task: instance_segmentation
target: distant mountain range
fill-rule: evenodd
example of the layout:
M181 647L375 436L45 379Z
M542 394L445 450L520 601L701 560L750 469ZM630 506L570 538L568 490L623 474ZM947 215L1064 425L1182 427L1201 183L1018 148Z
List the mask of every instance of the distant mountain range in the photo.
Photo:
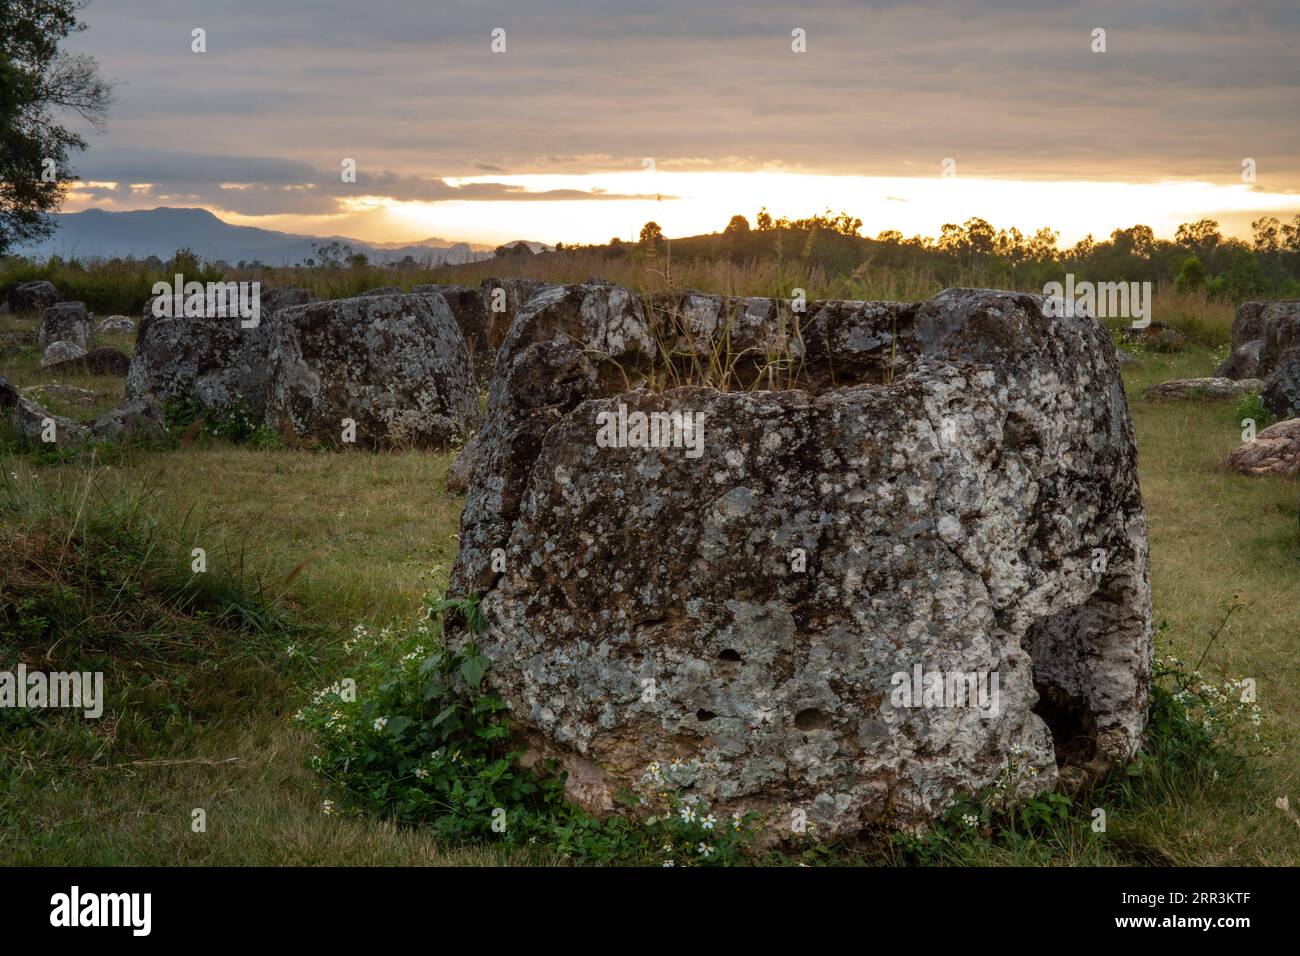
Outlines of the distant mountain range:
M42 258L55 254L63 257L83 259L125 257L169 259L177 249L188 247L204 260L221 260L231 264L258 261L270 266L295 265L317 256L315 247L335 241L350 246L354 253L364 253L375 265L401 260L409 255L419 264L453 265L493 258L493 247L433 238L414 243L370 243L344 237L317 237L228 224L205 209L160 207L150 210L115 212L93 209L75 213L56 213L57 231L45 242L14 250L20 254Z

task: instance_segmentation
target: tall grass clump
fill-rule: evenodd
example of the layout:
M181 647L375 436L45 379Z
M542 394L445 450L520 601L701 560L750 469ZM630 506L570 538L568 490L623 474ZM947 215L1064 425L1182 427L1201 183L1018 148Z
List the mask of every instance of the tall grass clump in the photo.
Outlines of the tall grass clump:
M264 700L287 695L292 668L272 667L292 642L304 640L306 632L291 620L270 591L242 568L239 557L200 551L209 535L184 519L170 526L159 521L149 492L124 486L95 464L77 471L29 472L22 461L6 456L0 481L0 666L11 667L19 660L38 670L103 672L105 713L97 720L44 710L0 710L0 776L12 771L24 748L40 751L69 747L93 762L111 754L170 751L182 746L203 723L234 721Z

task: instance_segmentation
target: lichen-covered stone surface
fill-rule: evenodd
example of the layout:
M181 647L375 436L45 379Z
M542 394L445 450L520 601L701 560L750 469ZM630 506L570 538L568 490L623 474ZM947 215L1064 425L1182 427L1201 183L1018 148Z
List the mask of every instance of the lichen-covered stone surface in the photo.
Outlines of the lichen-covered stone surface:
M94 339L92 325L85 305L80 302L61 302L44 309L39 330L39 345L43 352L56 342L72 342L87 352L93 347Z
M103 319L96 325L95 330L97 334L134 334L136 330L136 322L127 316L119 315L112 315Z
M454 285L419 285L412 289L412 294L432 294L441 296L450 308L465 340L470 357L476 383L484 386L490 379L495 362L495 355L509 323L489 321L485 312L484 301L480 289Z
M130 398L152 393L162 402L192 398L211 409L222 412L241 407L260 417L265 403L269 319L272 315L263 309L258 326L246 328L240 317L158 317L146 307L126 379L126 397Z
M165 418L162 406L153 395L145 395L124 400L120 405L97 418L89 427L90 436L97 441L121 441L128 438L145 439L160 439L166 436Z
M446 448L477 428L481 415L464 340L448 305L437 295L371 295L316 303L280 310L272 326L266 409L266 419L290 445L343 446L347 419L355 424L355 446L363 448Z
M1273 364L1260 394L1264 406L1274 418L1284 419L1300 416L1300 344L1281 353Z
M1214 377L1239 380L1259 377L1259 361L1263 343L1261 339L1249 341L1234 349L1231 353L1215 370Z
M523 491L534 455L548 429L561 415L601 390L608 394L641 381L642 372L653 364L656 348L642 301L627 290L607 283L548 287L530 299L517 315L499 351L488 395L488 408L483 427L463 450L453 468L463 469L469 483L460 543L459 577L452 585L474 590L483 580L489 550L497 545Z
M1144 395L1148 400L1160 402L1184 400L1196 400L1207 401L1239 398L1247 394L1260 391L1263 384L1259 379L1237 379L1217 377L1203 377L1205 378L1179 379L1151 385L1145 390Z
M85 348L77 342L71 341L53 341L43 351L40 362L40 367L47 371L69 367L85 358L88 354Z
M1111 339L1091 317L1044 317L1040 296L954 289L922 304L821 303L798 323L807 376L800 388L743 392L688 385L654 392L635 385L662 382L650 342L672 331L618 287L587 285L546 292L522 310L501 352L464 515L452 593L479 594L487 629L478 641L495 663L488 677L510 706L530 756L559 759L573 797L600 813L655 760L698 767L691 788L717 811L759 811L778 840L802 810L826 838L878 824L923 823L965 794L1004 782L1017 795L1077 784L1136 751L1143 731L1152 651L1145 518L1136 476L1134 438ZM640 412L689 415L702 426L698 457L686 447L600 447L598 423ZM937 679L981 681L988 696L963 707L901 696L915 682L932 690ZM790 304L745 302L751 341L771 343ZM821 316L826 344L813 356L808 333ZM704 337L712 303L694 301Z
M308 289L288 287L260 290L258 324L247 328L240 317L158 317L153 314L153 300L146 301L126 382L127 398L153 393L161 402L193 397L204 406L220 413L240 408L260 420L265 411L271 330L277 315L286 308L316 301L315 293Z
M20 283L11 290L8 301L10 309L13 313L39 312L59 302L62 298L53 284L47 281L41 280Z
M66 417L55 415L30 399L19 397L13 408L13 424L18 436L28 445L34 447L53 445L62 448L74 447L85 442L89 432L84 426ZM53 438L50 442L45 441L47 437Z
M1300 348L1300 300L1281 300L1281 301L1262 303L1258 321L1262 324L1261 344L1257 377L1266 379L1280 363L1285 353L1294 348Z

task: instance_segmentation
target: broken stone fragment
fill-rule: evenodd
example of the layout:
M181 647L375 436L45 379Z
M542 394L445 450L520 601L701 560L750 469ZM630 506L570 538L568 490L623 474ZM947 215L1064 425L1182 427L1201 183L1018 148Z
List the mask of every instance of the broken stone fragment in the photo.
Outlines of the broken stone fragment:
M1229 454L1226 463L1229 468L1242 474L1251 476L1268 475L1290 478L1300 477L1300 418L1294 418L1271 425L1259 432L1252 441L1245 442Z
M128 438L162 439L166 434L163 408L152 394L126 399L122 404L99 417L89 428L91 437L100 441L121 441Z
M1263 383L1255 379L1245 379L1239 380L1211 377L1167 381L1149 386L1144 394L1147 399L1153 401L1199 400L1207 401L1239 398L1247 394L1259 392Z
M124 377L129 373L130 358L118 349L103 346L93 349L87 353L79 353L75 346L65 353L58 352L59 347L70 343L55 343L47 352L41 363L47 372L58 374L86 374L107 376Z
M100 321L95 328L96 334L134 334L136 330L136 323L130 317L119 315L111 315Z
M82 444L88 436L87 429L73 420L53 414L32 400L20 397L14 408L13 417L15 429L22 440L30 446L37 447L53 445L60 448L70 448Z
M72 341L53 341L45 348L40 361L41 368L48 370L70 365L85 357L88 353L79 343Z

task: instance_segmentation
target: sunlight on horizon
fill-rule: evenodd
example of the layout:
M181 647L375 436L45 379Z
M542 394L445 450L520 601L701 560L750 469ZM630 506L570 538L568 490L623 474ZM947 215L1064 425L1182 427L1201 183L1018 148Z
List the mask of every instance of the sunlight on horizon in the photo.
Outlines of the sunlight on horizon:
M961 223L976 215L998 228L1017 228L1027 235L1044 226L1060 231L1060 244L1067 247L1090 233L1101 240L1113 231L1140 223L1151 226L1158 237L1172 239L1178 224L1205 218L1219 219L1225 234L1249 239L1249 219L1271 214L1284 219L1300 211L1300 195L1269 192L1246 185L1185 181L1155 183L1018 181L953 177L863 177L774 172L617 172L573 175L487 176L446 180L452 186L501 182L533 193L554 190L600 191L612 195L659 195L661 199L465 200L434 202L400 201L372 194L345 201L344 211L332 216L248 216L215 210L227 222L318 235L343 235L369 242L408 242L434 237L494 245L516 239L571 243L604 243L612 237L635 241L643 223L654 219L671 238L721 231L733 214L745 215L753 226L756 213L764 205L774 217L800 218L829 209L863 219L862 235L873 237L887 229L936 237L944 223Z

